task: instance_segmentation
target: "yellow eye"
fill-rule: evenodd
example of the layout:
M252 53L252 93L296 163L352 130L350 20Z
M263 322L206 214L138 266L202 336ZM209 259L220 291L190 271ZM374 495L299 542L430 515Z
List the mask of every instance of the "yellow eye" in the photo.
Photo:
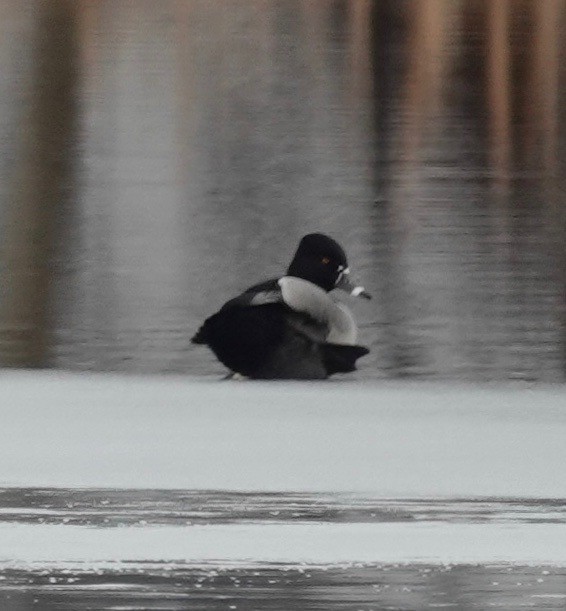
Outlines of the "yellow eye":
M323 257L322 259L322 263L324 264L328 264L330 261L331 260L327 257Z

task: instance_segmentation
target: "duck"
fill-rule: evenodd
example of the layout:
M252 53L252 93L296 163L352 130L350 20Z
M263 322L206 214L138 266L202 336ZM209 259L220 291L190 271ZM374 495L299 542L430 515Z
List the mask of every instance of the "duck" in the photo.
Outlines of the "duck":
M301 239L285 275L256 284L224 304L219 311L207 318L190 341L194 344L207 346L230 372L227 377L235 376L263 380L277 379L314 380L325 379L334 374L355 371L357 359L369 353L369 348L357 344L357 325L349 308L330 293L337 289L356 297L372 298L366 290L352 281L345 251L333 238L321 233L310 233Z

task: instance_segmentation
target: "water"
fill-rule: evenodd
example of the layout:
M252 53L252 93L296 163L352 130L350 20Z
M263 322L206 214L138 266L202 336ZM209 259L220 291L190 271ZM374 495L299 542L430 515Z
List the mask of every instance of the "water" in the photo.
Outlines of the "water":
M3 299L0 315L0 351L5 365L111 371L223 374L223 369L205 349L191 346L188 340L203 318L244 287L284 270L301 234L318 229L336 236L346 246L354 270L376 297L355 306L363 342L372 348L357 377L367 379L408 376L449 379L564 381L564 312L565 260L564 169L562 0L509 2L431 0L410 2L245 0L227 8L204 0L176 1L1 0L0 162Z
M231 610L260 611L402 611L408 609L450 609L459 611L495 609L510 611L521 609L561 610L566 600L564 570L551 567L460 566L454 567L422 566L385 566L353 567L348 571L331 567L327 569L309 568L234 568L230 569L166 567L153 566L87 574L63 569L48 574L44 571L30 572L11 571L6 575L7 587L0 592L0 602L6 611L84 611L91 609L110 611L178 611L182 610L217 611Z

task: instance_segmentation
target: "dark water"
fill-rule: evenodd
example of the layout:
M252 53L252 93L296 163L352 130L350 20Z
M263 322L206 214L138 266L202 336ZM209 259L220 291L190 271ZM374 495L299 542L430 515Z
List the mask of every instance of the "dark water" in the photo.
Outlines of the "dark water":
M274 567L245 569L170 568L166 565L162 567L143 567L114 573L107 571L86 574L79 571L8 571L2 575L6 584L0 591L0 605L4 611L84 611L88 610L127 611L225 611L382 611L386 610L397 611L446 608L458 611L496 609L511 611L526 609L556 610L566 608L566 570L548 567L498 566L459 566L451 567L398 565L354 566L346 571L335 567L324 569Z
M389 523L431 522L452 523L513 523L562 524L566 522L566 499L512 498L446 499L415 499L377 498L348 493L235 492L222 490L97 489L37 488L0 488L0 522L5 523L84 526L110 528L137 525L150 526L161 525L178 526L208 524L255 524L260 522Z
M362 339L373 351L363 362L359 378L410 376L474 380L515 379L563 381L566 368L565 343L566 227L564 199L564 1L416 0L404 3L391 0L247 0L221 4L204 0L2 0L0 6L0 209L2 296L0 316L0 353L4 365L117 371L221 374L223 370L206 351L187 342L203 318L240 289L285 269L299 236L313 229L331 233L346 246L353 268L376 298L356 307Z

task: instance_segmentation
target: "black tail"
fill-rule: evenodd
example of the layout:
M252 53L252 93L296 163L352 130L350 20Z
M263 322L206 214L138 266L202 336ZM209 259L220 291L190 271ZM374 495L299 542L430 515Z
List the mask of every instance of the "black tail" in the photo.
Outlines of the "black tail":
M369 349L363 346L353 345L346 345L327 343L320 345L325 366L329 375L336 373L344 373L354 371L356 368L355 363L357 359L369 353Z

